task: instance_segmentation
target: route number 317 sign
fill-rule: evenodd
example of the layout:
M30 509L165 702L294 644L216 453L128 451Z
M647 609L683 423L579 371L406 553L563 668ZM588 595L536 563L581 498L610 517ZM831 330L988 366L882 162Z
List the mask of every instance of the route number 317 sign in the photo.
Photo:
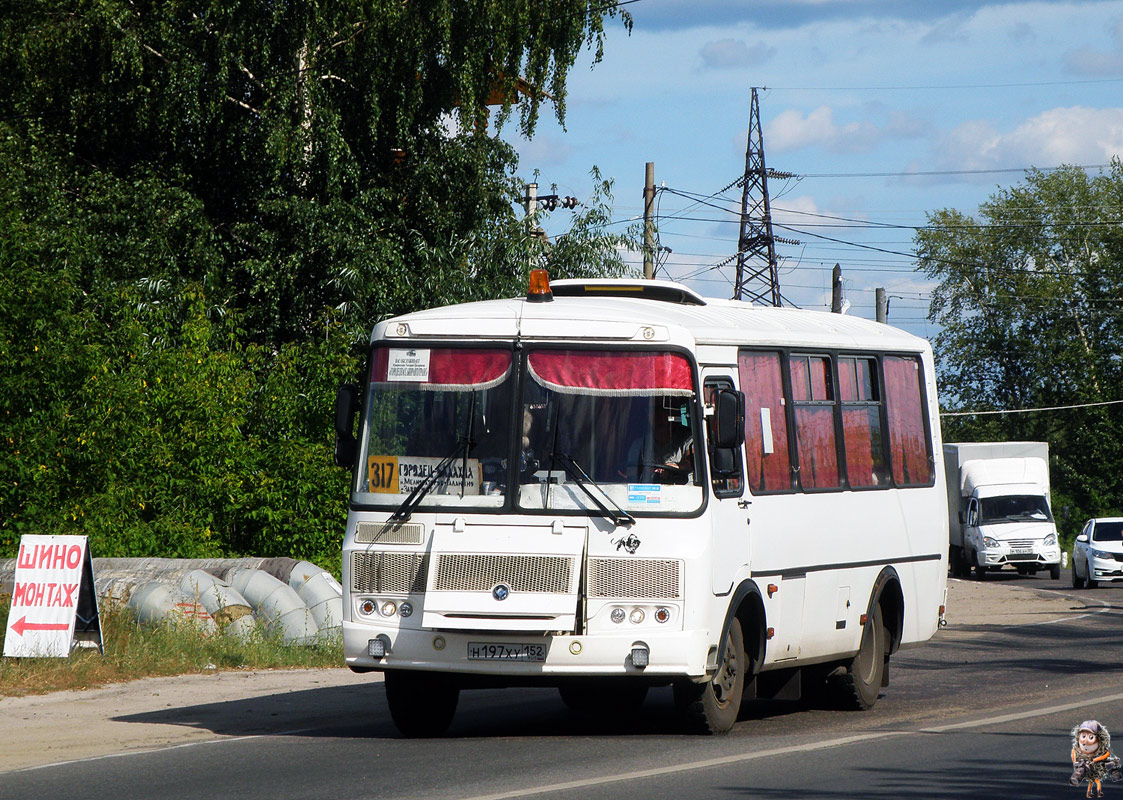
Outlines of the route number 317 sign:
M102 651L102 640L91 558L86 537L26 535L21 538L17 558L11 604L5 633L3 653L4 657L68 657L75 646L96 647Z

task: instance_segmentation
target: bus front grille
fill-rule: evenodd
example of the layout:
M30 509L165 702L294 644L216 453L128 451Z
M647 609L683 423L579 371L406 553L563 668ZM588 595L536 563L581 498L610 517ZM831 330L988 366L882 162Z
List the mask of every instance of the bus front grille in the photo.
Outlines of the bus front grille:
M362 551L352 553L352 587L355 592L380 593L421 593L425 591L428 561L427 555L422 553L413 553Z
M425 529L423 524L398 522L388 523L380 523L362 522L356 526L355 543L400 544L419 544L423 542Z
M674 560L620 558L589 558L588 591L590 597L642 599L677 599L681 597L680 573L680 563Z
M564 594L572 591L573 559L565 556L543 556L476 554L444 554L437 557L434 589L440 591L456 591L479 592L491 591L498 583L506 584L512 592Z

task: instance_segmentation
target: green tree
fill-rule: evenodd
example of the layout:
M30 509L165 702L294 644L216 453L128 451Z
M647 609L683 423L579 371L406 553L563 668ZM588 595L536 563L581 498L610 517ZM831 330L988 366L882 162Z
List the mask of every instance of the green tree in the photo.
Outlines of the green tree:
M215 303L244 309L247 330L257 341L278 343L303 338L317 328L326 307L369 320L413 307L419 252L510 221L515 153L488 130L488 102L499 102L497 121L509 118L516 100L520 132L531 136L543 103L564 121L567 73L586 44L600 57L606 17L629 18L611 2L488 0L417 2L354 0L321 5L298 0L267 4L222 0L150 2L143 0L0 0L0 117L35 146L66 156L72 171L130 180L156 178L197 200L222 253L216 264L184 258L167 270L120 276L164 283L168 293L204 280ZM457 285L444 284L445 300L456 299Z
M582 47L592 47L598 60L608 18L630 19L611 2L484 0L247 3L129 0L0 0L0 329L0 556L12 553L21 533L87 533L96 555L286 554L332 562L345 518L346 475L331 466L331 398L337 385L359 370L356 350L378 318L424 306L522 292L530 260L515 188L516 153L494 134L494 124L508 120L529 137L543 107L564 121L566 77ZM555 261L570 273L619 271L615 235L597 239L608 186L601 184Z
M1117 159L1107 173L1090 176L1076 167L1047 172L1030 171L1021 185L999 191L980 207L978 219L947 208L929 214L928 226L915 237L920 268L937 281L928 317L941 327L934 344L943 401L948 410L1012 410L1106 403L1123 400L1123 327L1119 324L1123 303L1123 230L1118 213L1123 204L1123 165ZM1068 533L1086 516L1123 511L1123 405L1092 406L1046 412L976 415L949 419L945 440L1045 440L1051 444L1055 507L1072 507Z

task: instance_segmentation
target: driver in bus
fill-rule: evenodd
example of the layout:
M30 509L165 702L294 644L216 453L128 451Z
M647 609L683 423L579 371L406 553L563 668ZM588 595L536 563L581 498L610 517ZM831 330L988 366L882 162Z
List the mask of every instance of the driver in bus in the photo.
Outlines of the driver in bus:
M651 425L651 434L633 442L628 455L628 473L636 474L640 482L667 484L686 484L693 471L693 439L689 427L681 423L681 415L668 417L665 409L659 409Z

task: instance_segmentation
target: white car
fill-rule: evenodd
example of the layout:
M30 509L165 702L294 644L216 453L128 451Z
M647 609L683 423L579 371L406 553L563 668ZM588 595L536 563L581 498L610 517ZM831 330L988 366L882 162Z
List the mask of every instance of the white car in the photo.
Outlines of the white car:
M1075 541L1072 559L1072 579L1074 587L1081 588L1086 585L1092 589L1101 581L1123 580L1123 516L1113 518L1095 518L1088 521Z

